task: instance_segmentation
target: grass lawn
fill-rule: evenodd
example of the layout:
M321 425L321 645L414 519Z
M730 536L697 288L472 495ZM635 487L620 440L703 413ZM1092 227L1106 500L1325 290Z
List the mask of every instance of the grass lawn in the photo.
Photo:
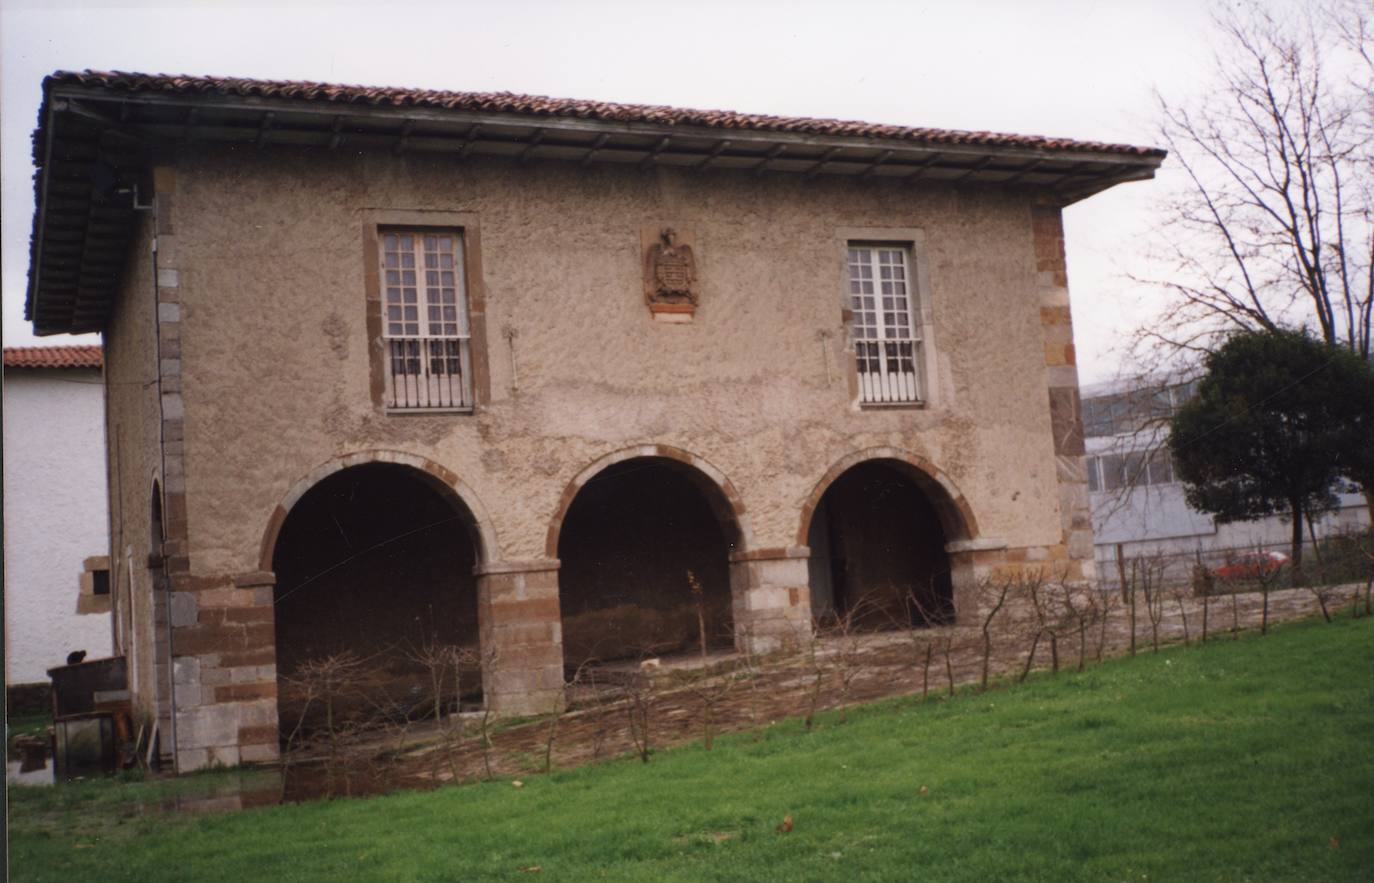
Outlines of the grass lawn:
M11 872L15 880L458 880L462 879L763 880L1370 880L1374 874L1374 623L1373 619L1279 626L1274 634L1110 662L1088 672L946 701L893 700L858 709L843 726L831 714L809 735L796 721L719 739L712 753L693 746L659 753L648 766L629 760L524 780L522 789L506 781L376 798L275 807L214 816L165 815L120 817L119 802L154 798L164 788L224 780L224 773L166 783L94 783L63 788L11 790ZM795 822L789 834L774 831L789 813Z

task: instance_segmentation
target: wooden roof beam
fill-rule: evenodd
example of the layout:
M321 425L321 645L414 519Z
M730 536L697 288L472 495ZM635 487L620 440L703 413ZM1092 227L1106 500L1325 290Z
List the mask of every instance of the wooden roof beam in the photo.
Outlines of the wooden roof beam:
M523 164L527 162L533 150L537 148L542 141L546 130L542 128L538 128L533 133L523 150L519 153L517 159L519 163Z
M267 144L270 131L273 126L275 118L275 112L269 111L264 114L260 124L257 138L255 144L256 148L260 150Z
M476 143L482 128L482 124L476 123L471 125L465 134L463 142L458 154L459 159L467 157Z
M810 167L804 173L806 177L813 177L820 172L823 168L836 154L840 152L843 148L839 146L835 146L830 148Z
M697 163L697 168L705 168L729 147L732 142L727 139L718 141L707 155Z
M891 149L887 149L874 159L871 163L860 175L861 178L866 178L874 176L880 166L893 156L895 151Z
M785 144L780 143L773 146L757 164L753 170L756 174L760 174L764 172L771 161L785 152L786 148Z
M640 168L646 168L656 162L658 157L669 145L671 140L671 136L664 136L657 142L651 150L640 162Z
M583 167L588 166L608 141L610 137L609 133L602 133L597 138L591 147L578 163Z

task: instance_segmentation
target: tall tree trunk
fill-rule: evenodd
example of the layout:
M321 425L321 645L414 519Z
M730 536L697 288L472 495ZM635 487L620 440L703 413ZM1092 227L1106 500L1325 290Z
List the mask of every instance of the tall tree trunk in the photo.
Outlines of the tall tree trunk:
M1296 586L1302 585L1302 563L1303 541L1302 531L1303 523L1303 509L1302 502L1298 500L1290 501L1292 517L1291 552L1291 585Z

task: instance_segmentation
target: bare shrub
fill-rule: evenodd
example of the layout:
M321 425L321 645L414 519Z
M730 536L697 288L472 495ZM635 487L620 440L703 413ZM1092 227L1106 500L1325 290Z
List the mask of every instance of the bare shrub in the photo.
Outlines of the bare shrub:
M424 668L428 676L430 689L431 711L449 769L454 781L462 781L458 754L464 735L462 721L456 714L462 694L462 670L464 666L473 664L478 660L474 651L453 645L431 641L412 649L409 658ZM452 693L446 688L451 674L453 684Z
M708 655L708 646L706 625L704 591L702 586L692 570L688 569L686 573L695 608L697 619L701 658L705 660Z
M1096 595L1090 588L1075 592L1066 587L1062 599L1068 616L1075 628L1078 638L1078 658L1077 671L1084 671L1087 657L1087 633L1089 628L1095 621L1098 614Z
M1095 658L1097 662L1103 661L1106 647L1108 628L1113 605L1117 603L1117 595L1107 585L1102 585L1090 596L1099 627L1098 638L1095 653Z
M1170 592L1171 596L1176 603L1179 610L1184 636L1184 640L1185 646L1190 645L1190 636L1188 616L1186 604L1188 593L1186 590L1176 589Z
M830 616L821 632L829 646L829 667L838 686L837 700L840 708L840 723L847 723L847 706L855 681L869 668L869 660L859 623L883 612L881 605L874 596L865 596L852 605L842 614L837 613Z
M1019 582L1018 578L1004 577L1000 579L990 579L984 581L981 587L980 596L987 597L995 592L995 601L988 609L981 623L982 653L979 690L984 692L988 689L992 649L991 626L994 619L1004 606L1009 595Z
M642 763L648 764L652 751L652 741L651 737L654 706L657 696L658 684L653 673L642 668L627 677L624 685L630 737L636 753Z
M1166 593L1165 584L1165 571L1167 563L1163 555L1140 555L1132 559L1131 566L1133 597L1137 586L1144 601L1146 613L1151 629L1151 642L1153 651L1157 653L1159 649L1159 629L1163 618Z
M693 669L680 669L673 672L672 677L675 686L679 686L694 697L700 706L703 747L708 751L712 750L716 731L715 725L719 708L732 694L741 681L735 671L713 671L707 668Z

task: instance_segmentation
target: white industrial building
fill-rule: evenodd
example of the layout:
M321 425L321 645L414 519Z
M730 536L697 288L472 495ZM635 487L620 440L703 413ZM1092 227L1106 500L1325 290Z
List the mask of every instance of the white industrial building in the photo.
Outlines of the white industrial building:
M1167 447L1168 419L1193 393L1193 382L1146 385L1096 385L1083 388L1083 421L1098 573L1105 579L1115 579L1118 554L1127 559L1144 555L1176 556L1175 577L1189 573L1188 560L1200 556L1209 567L1227 555L1261 548L1285 551L1291 542L1291 521L1278 515L1252 521L1217 524L1210 515L1193 510L1185 500L1183 485L1175 477ZM1319 540L1334 534L1354 531L1370 525L1365 497L1353 491L1339 495L1339 507L1316 518L1311 531Z

